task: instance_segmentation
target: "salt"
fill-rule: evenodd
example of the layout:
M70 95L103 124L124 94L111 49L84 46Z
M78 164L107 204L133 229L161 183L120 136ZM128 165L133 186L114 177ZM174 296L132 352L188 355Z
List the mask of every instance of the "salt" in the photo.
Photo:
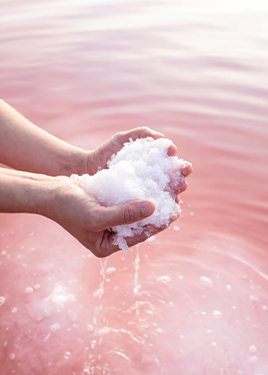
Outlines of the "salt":
M175 190L180 184L184 182L184 176L179 172L186 163L181 159L176 156L168 156L168 147L173 143L166 138L162 138L155 140L149 137L144 139L139 139L125 143L123 147L117 154L113 154L107 165L107 169L103 169L92 176L85 174L81 176L73 175L70 177L75 181L86 191L95 196L102 206L111 206L121 204L133 199L149 200L155 204L155 212L149 217L134 223L113 227L111 230L115 233L114 244L119 246L125 253L128 248L125 238L138 235L144 232L149 237L148 226L152 225L158 228L166 227L170 224L171 220L177 217L181 212L180 207L175 201L176 195Z

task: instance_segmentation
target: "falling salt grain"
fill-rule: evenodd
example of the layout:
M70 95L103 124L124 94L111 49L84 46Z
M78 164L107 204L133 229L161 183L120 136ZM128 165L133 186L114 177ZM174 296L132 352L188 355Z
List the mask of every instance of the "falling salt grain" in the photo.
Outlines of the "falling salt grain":
M4 305L5 301L6 300L4 296L0 296L0 306Z
M173 230L178 231L179 231L180 228L178 226L174 225L173 228Z
M12 313L15 314L17 313L18 309L17 307L13 307L11 310Z
M231 285L226 285L226 289L230 291L232 290L232 289Z

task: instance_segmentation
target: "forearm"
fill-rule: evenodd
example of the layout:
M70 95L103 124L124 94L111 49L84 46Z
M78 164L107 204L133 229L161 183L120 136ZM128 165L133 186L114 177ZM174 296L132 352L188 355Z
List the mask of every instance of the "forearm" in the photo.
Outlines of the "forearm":
M4 168L0 168L0 212L5 213L23 213L45 214L46 206L52 202L56 189L55 190L56 184L55 182L57 178L44 175L11 170Z
M73 146L55 137L43 130L39 128L26 119L6 103L0 99L0 162L13 168L20 170L51 175L70 175L73 173L77 173L81 174L86 173L88 156L89 152Z

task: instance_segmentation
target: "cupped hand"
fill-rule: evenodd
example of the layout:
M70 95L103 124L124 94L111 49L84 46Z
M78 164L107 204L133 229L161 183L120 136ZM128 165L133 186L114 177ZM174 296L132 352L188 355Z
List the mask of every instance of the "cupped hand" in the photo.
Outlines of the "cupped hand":
M119 250L119 247L113 244L114 234L109 228L119 225L128 224L144 219L153 213L155 208L152 202L144 200L132 200L120 205L108 207L101 206L94 196L85 191L68 177L63 176L54 178L55 187L53 198L47 205L44 215L58 223L94 254L98 257L105 257ZM132 246L147 239L147 235L145 233L127 239L128 246ZM152 234L159 230L152 230Z
M131 130L130 131L120 132L116 134L106 141L100 146L94 150L89 153L87 164L87 173L91 175L95 174L99 170L103 169L107 167L107 163L111 156L121 150L124 145L124 143L128 142L131 137L133 141L139 138L143 138L152 137L153 139L164 138L165 136L161 133L155 131L147 127L139 127ZM176 153L176 146L172 145L169 150L169 155Z

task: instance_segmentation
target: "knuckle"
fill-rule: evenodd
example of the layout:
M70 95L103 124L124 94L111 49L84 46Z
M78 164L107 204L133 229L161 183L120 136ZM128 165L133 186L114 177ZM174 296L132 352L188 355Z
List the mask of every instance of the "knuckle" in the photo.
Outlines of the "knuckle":
M135 220L135 215L133 210L128 207L127 207L124 212L124 220L125 224L129 224L134 222Z

